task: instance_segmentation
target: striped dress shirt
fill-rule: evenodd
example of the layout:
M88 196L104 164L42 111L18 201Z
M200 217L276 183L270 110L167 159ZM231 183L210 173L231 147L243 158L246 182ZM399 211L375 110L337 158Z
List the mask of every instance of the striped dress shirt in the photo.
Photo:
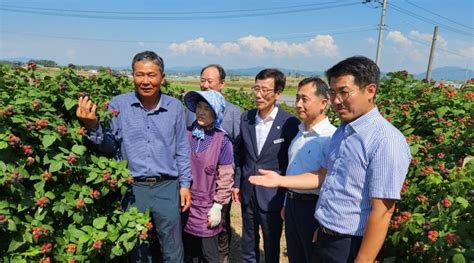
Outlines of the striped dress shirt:
M411 158L409 147L402 133L380 115L378 110L375 106L371 111L349 123L343 123L336 131L331 140L329 154L323 166L327 168L327 175L320 191L320 197L315 212L315 217L324 227L340 233L358 236L363 236L368 218L372 208L371 203L371 198L392 199L400 199L400 192L407 173Z
M161 94L158 106L152 110L145 110L134 91L114 97L110 103L109 108L119 111L118 116L111 119L110 129L106 129L100 125L95 129L88 129L87 134L88 139L95 144L103 152L109 154L116 154L120 159L127 160L129 170L134 177L149 176L158 176L162 174L178 177L181 187L190 187L192 181L190 157L190 147L186 132L184 113L181 102L175 98Z

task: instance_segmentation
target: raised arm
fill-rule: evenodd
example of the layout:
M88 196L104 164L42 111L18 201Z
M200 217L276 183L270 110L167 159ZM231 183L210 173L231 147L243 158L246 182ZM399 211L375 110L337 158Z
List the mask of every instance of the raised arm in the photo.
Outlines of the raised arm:
M296 189L305 190L315 189L320 187L324 181L326 174L326 168L321 168L316 171L309 172L298 175L290 176L282 176L275 172L270 170L259 169L259 175L255 176L250 176L249 180L251 184L272 188L280 187Z
M98 120L96 113L97 106L93 103L91 99L86 96L79 98L78 105L76 111L76 115L83 125L87 128L87 132L86 136L92 143L96 145L99 150L104 153L109 155L113 155L117 150L119 146L120 138L120 130L118 122L117 117L112 118L110 123L111 131L105 131L105 130ZM109 110L115 109L118 113L120 111L112 101L109 106Z

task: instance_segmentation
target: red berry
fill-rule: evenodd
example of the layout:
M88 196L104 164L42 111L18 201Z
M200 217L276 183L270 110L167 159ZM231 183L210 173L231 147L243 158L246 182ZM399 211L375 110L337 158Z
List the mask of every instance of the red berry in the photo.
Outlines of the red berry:
M5 215L1 214L0 215L0 225L5 223L9 220L8 219Z
M71 154L67 157L67 161L69 165L72 165L77 160L75 155Z
M26 146L23 146L23 151L25 155L30 155L33 151L32 146L28 145L24 145Z
M58 126L57 129L58 133L63 136L67 135L68 131L67 127L64 125L62 124Z
M439 233L438 235L438 231L432 230L428 231L428 235L427 233L428 239L429 239L433 242L435 242L437 240Z
M40 206L38 207L44 207L48 202L49 204L49 200L48 197L44 196L42 197L41 197L36 201L36 205Z
M70 243L72 244L68 244L66 247L67 252L70 253L74 254L76 252L77 246L76 244Z
M52 173L48 172L49 171L44 171L42 175L42 176L45 181L49 181L52 177Z
M444 206L446 208L452 207L451 206L452 204L450 200L446 197L442 200L443 207Z
M417 198L418 201L422 203L424 203L429 199L424 195L418 195Z
M42 245L41 249L41 253L43 253L43 254L51 252L51 251L53 247L54 246L50 243L46 243Z
M79 209L80 209L85 206L85 204L84 199L80 198L76 200L76 208Z
M100 250L103 244L103 241L101 240L96 240L95 242L94 240L93 247L94 249L99 250Z
M446 243L450 245L451 245L459 239L459 236L455 234L450 232L451 233L449 233L445 236L446 240Z
M97 190L91 190L91 194L92 198L96 199L100 198L100 192Z

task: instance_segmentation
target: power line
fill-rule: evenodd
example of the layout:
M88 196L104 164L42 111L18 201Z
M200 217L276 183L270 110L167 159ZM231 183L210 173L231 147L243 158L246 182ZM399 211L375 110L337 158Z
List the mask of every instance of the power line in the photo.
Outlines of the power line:
M468 32L463 31L453 27L443 24L428 18L422 16L405 9L398 6L392 3L388 3L392 8L393 9L397 11L415 18L425 22L428 23L435 25L439 25L448 30L456 33L472 37L473 34Z
M474 29L474 27L468 26L464 24L458 22L446 17L431 11L427 9L413 3L407 0L405 0L408 4L412 5L431 14L439 17L456 24L469 29Z
M348 6L359 5L360 1L356 3L334 4L320 7L318 6L310 8L297 8L292 10L270 11L260 11L256 13L252 13L244 14L240 13L223 15L191 16L112 16L100 15L82 14L66 13L47 11L26 10L18 8L9 8L0 6L0 10L11 12L42 15L64 17L89 18L112 20L204 20L221 19L236 18L253 17L277 15L283 14L307 12Z
M141 11L137 12L133 11L113 11L91 10L68 9L50 8L46 8L23 6L7 5L3 5L2 7L19 10L24 9L28 9L22 11L33 10L38 10L52 12L80 13L108 14L131 15L156 15L197 14L204 14L227 13L252 12L266 11L273 10L286 10L296 8L307 7L322 6L330 4L338 3L338 1L334 1L332 2L318 3L295 5L278 7L274 7L251 9L244 9L222 10L217 10L207 11L203 10L199 11L182 11L174 12L152 11Z
M126 43L135 43L142 42L146 43L169 44L182 42L184 41L169 41L147 40L132 40L116 39L94 38L82 37L68 36L52 35L32 33L21 33L14 31L0 31L1 33L6 34L26 36L39 37L43 38L64 39L70 40L91 41L105 42ZM287 40L292 39L305 38L313 36L316 34L329 34L334 35L355 33L369 31L375 31L377 27L373 26L367 26L363 27L359 27L339 29L320 31L322 32L311 32L285 35L269 36L265 38L272 40ZM235 42L235 40L206 40L206 42L213 43L218 43Z

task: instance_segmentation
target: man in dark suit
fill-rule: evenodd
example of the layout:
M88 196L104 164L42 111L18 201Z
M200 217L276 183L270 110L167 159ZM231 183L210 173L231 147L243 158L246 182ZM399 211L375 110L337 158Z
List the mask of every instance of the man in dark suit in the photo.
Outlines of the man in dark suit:
M253 90L256 102L256 108L243 113L241 118L240 129L240 134L236 142L235 153L236 175L233 195L234 201L240 201L242 205L243 231L242 236L242 262L257 262L259 258L259 227L261 226L263 234L265 258L266 263L279 262L280 246L280 239L282 231L282 220L280 216L280 211L283 205L285 193L285 189L281 188L273 189L251 185L248 180L249 176L258 174L258 169L267 169L279 172L285 173L288 163L288 147L298 131L299 120L276 106L277 99L281 96L284 89L286 80L283 73L275 69L265 69L257 74Z

